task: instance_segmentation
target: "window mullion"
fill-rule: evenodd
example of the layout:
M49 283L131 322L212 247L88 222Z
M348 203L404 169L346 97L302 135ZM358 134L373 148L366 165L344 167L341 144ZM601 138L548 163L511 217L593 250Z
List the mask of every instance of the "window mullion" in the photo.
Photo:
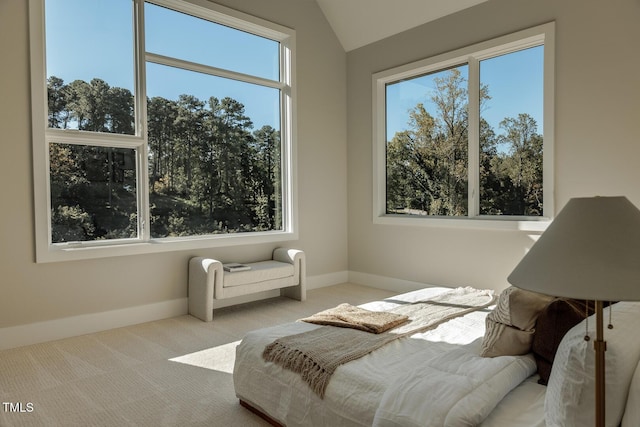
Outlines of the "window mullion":
M196 72L224 78L231 79L247 83L278 89L282 89L285 85L281 82L272 80L220 68L175 58L173 58L149 52L146 52L145 56L146 60L153 63Z
M543 128L543 181L544 185L543 198L543 216L553 218L555 211L554 203L555 199L554 194L554 150L555 116L555 41L555 26L547 24L548 27L544 36L544 82L543 99L544 105Z
M280 144L281 156L280 160L282 173L280 177L281 193L280 209L282 213L282 228L289 231L292 227L292 223L293 213L288 208L293 209L291 192L292 188L292 168L295 167L292 157L289 141L293 134L293 130L290 126L293 122L291 116L293 112L293 98L291 90L292 78L290 66L290 56L291 52L288 45L284 40L279 43L279 82L282 86L280 93L280 100L281 106L280 125L281 133Z
M47 140L48 144L53 143L60 143L76 145L84 145L119 148L136 148L142 145L142 140L138 136L128 135L73 130L51 128L46 130Z
M49 165L49 144L47 140L47 119L48 115L45 48L45 8L44 1L29 1L29 23L31 47L30 52L31 89L32 97L31 107L32 121L32 139L33 161L35 234L36 254L46 253L51 242L51 223Z
M469 69L468 86L468 171L468 211L469 217L475 217L479 215L480 162L480 133L479 129L480 113L480 87L479 62L477 58L470 56L468 62Z
M135 41L134 51L135 77L135 104L136 134L142 138L143 142L142 146L137 150L137 162L138 186L137 190L138 198L138 239L145 241L150 240L150 223L148 163L148 143L146 79L145 57L144 16L144 0L134 0L134 19Z

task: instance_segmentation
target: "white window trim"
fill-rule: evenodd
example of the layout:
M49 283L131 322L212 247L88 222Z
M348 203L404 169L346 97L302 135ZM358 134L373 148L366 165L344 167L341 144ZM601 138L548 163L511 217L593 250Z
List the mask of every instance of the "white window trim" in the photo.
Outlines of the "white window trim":
M555 22L545 24L422 60L373 74L372 81L373 117L373 223L385 225L403 225L539 231L544 231L554 216L554 151L555 35ZM420 216L386 214L386 84L462 64L469 64L469 105L478 105L479 82L477 76L478 62L484 58L544 44L543 123L543 174L544 192L543 197L544 215L540 217L494 216L479 215L479 201L477 196L479 184L478 165L479 149L478 109L469 108L469 188L468 197L469 215L464 217Z
M136 91L136 135L104 135L73 130L47 129L48 118L45 51L45 15L44 0L29 0L30 50L32 106L32 133L36 262L52 262L186 250L298 240L297 171L297 146L295 70L296 35L295 30L204 0L149 0L153 3L196 16L203 16L218 23L278 41L280 45L280 81L273 81L212 68L208 68L223 76L271 86L281 90L281 123L282 201L283 229L274 231L236 233L154 239L150 237L149 227L143 225L149 223L147 174L146 159L141 158L147 147L146 123L146 99L144 61L154 59L162 62L163 57L145 54L143 37L137 34L135 45L138 72L135 79ZM78 141L80 140L97 145L130 148L138 148L138 172L139 238L104 241L51 243L51 209L49 171L49 141ZM133 0L137 11L138 27L142 31L144 0Z

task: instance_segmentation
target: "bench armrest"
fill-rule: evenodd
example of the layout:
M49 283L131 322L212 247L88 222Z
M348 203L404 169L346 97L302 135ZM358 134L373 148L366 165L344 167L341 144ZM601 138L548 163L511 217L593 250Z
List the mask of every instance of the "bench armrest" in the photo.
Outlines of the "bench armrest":
M190 259L189 264L189 286L188 291L189 313L202 320L207 321L212 321L213 315L213 301L216 289L222 291L223 281L223 267L221 262L213 259L202 257L195 257Z
M300 285L296 292L300 292L294 296L289 296L304 301L306 298L306 260L305 253L301 250L286 248L276 248L273 252L272 258L276 261L286 262L294 265L294 273L295 285Z

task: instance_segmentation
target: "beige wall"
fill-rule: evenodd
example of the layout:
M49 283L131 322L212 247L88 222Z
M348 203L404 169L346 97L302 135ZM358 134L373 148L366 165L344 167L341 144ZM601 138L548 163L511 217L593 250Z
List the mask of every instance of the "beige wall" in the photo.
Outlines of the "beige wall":
M0 180L2 187L2 199L0 211L0 329L7 327L182 299L187 297L187 261L192 255L201 254L222 259L247 260L266 257L275 245L244 246L222 249L178 252L45 264L35 264L33 219L28 24L28 2L20 0L2 0L0 6ZM224 0L219 3L297 30L298 126L299 242L285 243L306 250L309 277L347 271L346 113L346 55L314 0Z
M535 0L491 0L475 7L348 53L348 99L349 265L350 271L427 283L453 285L471 285L500 289L508 285L506 278L533 240L525 232L379 225L372 224L372 151L371 74L377 72L550 21L556 20L555 187L556 212L573 196L624 195L640 207L640 140L637 133L640 119L640 2L636 0Z

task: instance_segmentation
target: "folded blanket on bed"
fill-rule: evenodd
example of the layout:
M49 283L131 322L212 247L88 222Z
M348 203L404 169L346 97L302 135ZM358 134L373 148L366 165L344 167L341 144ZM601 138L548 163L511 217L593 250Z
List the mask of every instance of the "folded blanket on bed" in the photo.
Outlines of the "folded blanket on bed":
M391 310L393 313L409 317L408 321L403 325L379 334L364 333L356 329L328 326L323 326L307 332L280 338L265 347L263 354L264 359L300 374L303 380L308 383L312 390L322 398L332 374L341 365L362 357L396 339L431 329L448 320L488 306L494 301L493 291L476 289L468 287L451 290L424 301L399 306Z
M347 303L343 303L334 308L322 311L311 316L300 320L310 323L331 326L350 328L372 333L379 334L402 324L409 320L409 316L389 312L375 311L367 310Z

